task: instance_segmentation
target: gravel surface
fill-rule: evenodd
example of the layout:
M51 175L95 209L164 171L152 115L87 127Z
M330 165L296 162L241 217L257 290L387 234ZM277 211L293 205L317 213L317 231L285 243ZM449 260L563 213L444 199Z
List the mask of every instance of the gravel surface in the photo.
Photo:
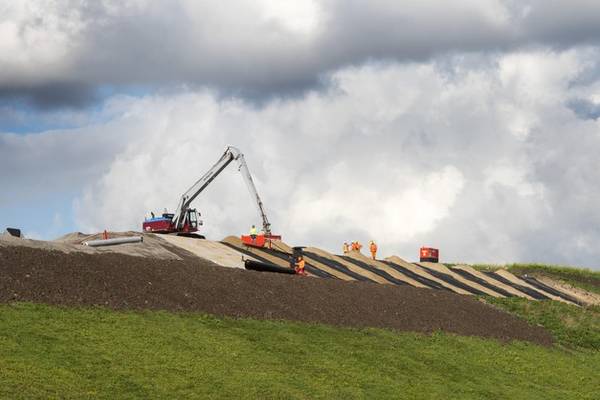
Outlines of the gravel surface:
M98 305L115 309L143 309L200 312L222 316L293 320L351 327L377 327L429 333L439 330L461 335L470 335L495 338L504 341L516 339L547 345L552 344L552 337L542 328L528 325L525 321L480 302L475 298L443 291L361 282L349 282L333 279L320 279L219 267L203 259L163 260L110 253L99 254L71 253L18 246L0 247L0 302L27 301L59 305L78 306Z

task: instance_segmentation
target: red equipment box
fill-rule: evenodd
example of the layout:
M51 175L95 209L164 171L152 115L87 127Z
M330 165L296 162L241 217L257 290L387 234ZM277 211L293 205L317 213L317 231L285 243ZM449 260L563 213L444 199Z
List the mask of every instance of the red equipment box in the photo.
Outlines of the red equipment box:
M254 247L262 248L266 246L271 249L271 240L281 240L281 236L277 235L268 235L260 234L253 238L249 235L242 235L241 238L242 243L247 246Z
M421 247L420 250L420 262L432 262L436 263L439 262L439 250L434 248L425 247Z

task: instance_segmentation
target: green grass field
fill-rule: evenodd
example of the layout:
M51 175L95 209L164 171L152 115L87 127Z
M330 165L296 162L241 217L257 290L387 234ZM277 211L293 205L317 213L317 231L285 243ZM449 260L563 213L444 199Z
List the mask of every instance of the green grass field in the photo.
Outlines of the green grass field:
M486 301L504 310L526 319L533 325L541 325L551 332L558 345L571 349L588 349L600 351L600 306L578 307L555 301L530 301L520 298L501 298L485 297Z
M597 399L600 392L600 353L592 336L580 343L569 336L559 337L561 346L545 348L525 343L500 344L496 341L439 334L430 336L373 329L357 330L288 322L224 319L194 314L172 314L164 312L118 312L102 309L74 309L28 304L0 305L0 399L27 399L216 398L301 398L378 399L382 398L441 399ZM586 329L588 323L576 319L571 324L572 329ZM553 312L528 309L526 313L546 315ZM524 308L516 304L513 312L523 312ZM564 328L559 322L554 334Z

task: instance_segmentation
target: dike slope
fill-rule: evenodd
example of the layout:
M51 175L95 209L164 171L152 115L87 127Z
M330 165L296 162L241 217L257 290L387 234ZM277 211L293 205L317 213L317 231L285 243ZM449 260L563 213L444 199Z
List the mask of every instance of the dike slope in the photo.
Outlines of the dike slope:
M115 309L152 309L201 312L224 316L290 320L353 327L379 327L397 330L430 333L440 330L461 335L489 337L504 341L523 340L543 345L551 345L551 335L542 328L529 325L523 320L478 301L474 298L448 292L364 282L346 282L335 279L319 279L249 271L233 268L223 268L203 259L165 260L136 257L113 253L91 254L76 252L71 253L19 246L0 247L0 302L27 301L70 306L103 306Z

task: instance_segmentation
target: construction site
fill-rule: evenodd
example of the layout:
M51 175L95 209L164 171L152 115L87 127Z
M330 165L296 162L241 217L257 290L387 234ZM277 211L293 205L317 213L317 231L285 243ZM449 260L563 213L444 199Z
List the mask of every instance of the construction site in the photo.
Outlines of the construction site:
M552 300L576 306L600 304L600 297L544 276L515 275L503 268L492 271L477 270L467 265L445 265L439 261L438 249L421 247L418 262L410 262L397 256L378 259L376 243L371 242L370 256L364 255L359 242L344 243L343 254L333 254L317 247L289 245L271 231L271 225L242 153L234 147L228 147L215 164L182 195L175 213L164 213L157 218L154 213L143 221L140 232L105 232L94 234L70 233L52 241L39 241L22 238L19 229L9 228L0 240L4 263L10 265L2 282L2 300L41 300L59 304L77 299L83 303L122 307L128 306L203 311L234 316L270 317L357 326L376 326L430 332L441 329L464 334L481 334L502 339L525 339L527 329L509 329L495 311L474 299L477 295L501 298L519 297L529 300ZM249 234L226 237L219 241L208 240L201 233L202 221L192 202L235 160L263 222L259 230L253 224ZM456 314L441 310L456 304L471 309L476 318L457 321ZM215 296L221 290L218 276L237 282L228 293ZM215 283L195 290L193 284L206 283L207 274L212 274ZM398 307L400 299L407 295L414 297L406 307ZM124 299L111 291L119 288L134 298ZM98 290L90 290L95 284L104 289L99 299L91 295ZM139 282L130 280L132 276L140 276ZM236 306L235 298L246 300ZM427 317L428 324L415 316ZM290 297L287 303L282 302L283 297ZM427 314L423 308L430 304ZM344 303L348 309L340 311ZM29 261L19 261L19 256Z
M222 318L286 321L355 329L381 329L430 335L441 332L452 335L484 338L503 344L524 342L547 349L557 345L557 336L540 324L536 324L496 306L494 302L515 299L531 303L556 303L576 309L592 310L600 305L599 294L545 273L520 273L503 268L485 269L468 265L442 263L438 248L423 247L415 250L415 260L405 260L398 256L378 257L376 244L372 241L366 250L359 242L343 243L339 255L318 247L287 244L283 235L273 233L266 211L241 152L229 146L217 163L183 194L174 213L152 214L141 222L140 230L124 232L70 233L49 241L26 239L17 228L9 228L0 237L0 304L42 304L61 307L98 307L119 312L157 311L206 314ZM253 225L247 232L212 241L203 235L200 214L191 204L233 160L244 178L262 223L258 228Z

